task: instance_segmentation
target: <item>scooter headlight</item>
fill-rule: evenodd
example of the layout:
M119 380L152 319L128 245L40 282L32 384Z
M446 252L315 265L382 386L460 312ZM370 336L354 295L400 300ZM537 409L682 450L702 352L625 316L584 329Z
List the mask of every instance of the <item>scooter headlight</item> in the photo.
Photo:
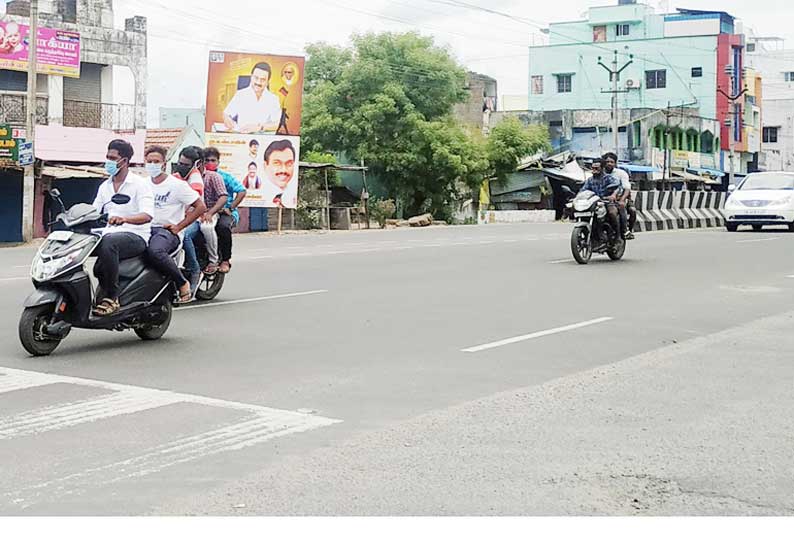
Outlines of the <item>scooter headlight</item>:
M35 257L31 267L31 277L37 282L43 282L53 278L65 270L81 262L84 258L86 250L90 251L90 247L79 247L74 250L66 254L58 255L58 257L46 259L39 254Z

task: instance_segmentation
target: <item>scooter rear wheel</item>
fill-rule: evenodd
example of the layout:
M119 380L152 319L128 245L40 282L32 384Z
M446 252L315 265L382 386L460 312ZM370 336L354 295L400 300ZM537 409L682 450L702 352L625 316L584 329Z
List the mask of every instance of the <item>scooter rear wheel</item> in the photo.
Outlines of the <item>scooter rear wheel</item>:
M164 313L162 318L159 323L156 322L147 324L134 328L134 331L139 338L146 341L152 341L160 339L167 331L171 323L173 309L170 300L166 300L163 304L163 309Z
M195 294L196 299L203 301L209 301L215 299L222 289L225 278L225 274L217 272L211 275L203 274L201 278Z
M34 307L25 308L19 320L19 338L24 349L33 356L48 356L60 345L61 339L54 339L46 336L44 329L52 316L55 309L53 304Z

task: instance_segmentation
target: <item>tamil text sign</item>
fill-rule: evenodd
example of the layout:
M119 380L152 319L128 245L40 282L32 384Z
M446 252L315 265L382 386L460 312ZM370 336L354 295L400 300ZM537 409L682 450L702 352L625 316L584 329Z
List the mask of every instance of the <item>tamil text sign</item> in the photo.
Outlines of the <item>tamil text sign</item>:
M39 73L79 78L80 74L80 36L78 32L60 30L48 28L39 28L36 42L37 48L37 69ZM0 69L23 71L28 71L28 49L32 41L28 26L11 21L0 22Z

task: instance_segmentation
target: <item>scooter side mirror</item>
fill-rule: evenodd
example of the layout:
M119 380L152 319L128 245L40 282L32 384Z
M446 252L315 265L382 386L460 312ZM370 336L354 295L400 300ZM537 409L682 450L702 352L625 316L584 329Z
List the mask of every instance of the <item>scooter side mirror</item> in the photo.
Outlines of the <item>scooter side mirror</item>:
M49 194L52 198L56 199L60 198L61 194L59 190L56 188L52 188L49 190Z
M125 205L131 201L131 197L126 194L114 194L111 199L111 202L117 205Z

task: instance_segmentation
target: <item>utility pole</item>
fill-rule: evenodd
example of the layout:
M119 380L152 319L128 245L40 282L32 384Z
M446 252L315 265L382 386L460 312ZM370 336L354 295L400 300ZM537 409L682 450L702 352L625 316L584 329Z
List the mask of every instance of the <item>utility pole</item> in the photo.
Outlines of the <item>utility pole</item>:
M37 44L38 22L38 0L30 0L30 7L27 92L26 117L26 141L34 143L36 122L37 102ZM23 193L22 228L23 241L30 242L33 238L34 197L35 189L35 142L33 149L34 163L26 166L24 170Z
M609 73L612 86L610 91L602 91L602 93L608 93L612 94L612 119L613 145L615 154L619 156L618 148L619 148L618 125L618 94L628 92L628 90L619 90L618 85L620 74L626 68L633 63L633 55L629 54L629 61L625 63L622 67L618 68L618 51L614 50L613 59L611 67L603 63L600 55L598 58L598 64L604 68Z
M666 179L669 179L670 175L669 173L670 159L668 156L670 144L669 140L670 130L671 105L669 101L665 113L665 125L663 146L664 160L663 170L662 187Z
M736 118L737 116L736 101L749 90L745 87L741 92L735 93L738 87L736 83L734 69L730 64L725 66L725 72L729 75L731 83L731 95L718 88L718 92L727 98L730 102L729 110L730 118L724 122L729 128L729 154L730 158L729 185L734 185L735 169L735 132L737 123Z

